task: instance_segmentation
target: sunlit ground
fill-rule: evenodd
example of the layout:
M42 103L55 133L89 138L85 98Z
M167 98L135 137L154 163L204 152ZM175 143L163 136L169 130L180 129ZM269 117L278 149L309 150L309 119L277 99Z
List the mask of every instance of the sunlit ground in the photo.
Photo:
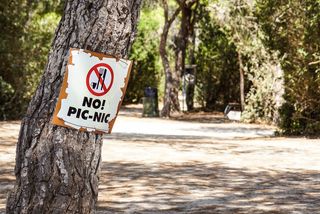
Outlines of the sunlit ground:
M320 140L309 140L301 138L277 138L273 137L274 128L260 125L248 125L228 122L220 115L212 115L200 114L184 116L175 120L140 118L140 108L127 108L118 118L112 135L105 136L103 148L98 209L98 213L259 213L320 213ZM13 174L15 151L15 144L19 128L19 122L0 123L0 211L4 212L6 194L13 184L14 179Z

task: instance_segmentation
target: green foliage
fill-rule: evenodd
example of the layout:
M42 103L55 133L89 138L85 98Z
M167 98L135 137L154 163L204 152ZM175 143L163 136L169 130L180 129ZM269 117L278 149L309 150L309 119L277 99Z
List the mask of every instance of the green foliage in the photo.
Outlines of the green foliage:
M62 1L56 1L54 2L46 0L36 2L23 0L15 1L3 0L0 5L1 6L0 19L0 28L4 30L0 36L0 61L1 87L10 85L10 94L1 93L1 106L0 119L16 119L21 117L25 112L26 108L37 85L42 71L44 69L54 30L60 18ZM9 101L6 97L10 95Z
M3 80L3 79L0 75L0 103L2 103L0 109L0 114L2 115L3 119L6 119L7 115L6 110L8 107L5 105L11 104L12 106L12 101L11 101L14 95L14 91L11 85Z
M226 33L236 46L237 52L246 58L245 67L245 72L251 85L250 90L246 96L246 100L245 109L242 116L245 121L254 121L261 120L269 122L277 122L279 118L278 110L282 103L283 85L283 74L280 66L280 61L276 52L269 49L264 45L263 41L265 37L264 33L259 26L253 13L255 6L254 1L244 0L233 0L227 1L221 0L213 4L214 19L218 21Z
M274 50L278 50L283 58L282 64L285 74L285 82L286 88L285 103L281 110L281 121L280 125L285 134L300 135L319 135L320 129L320 68L320 1L308 0L304 1L300 0L294 0L278 1L270 0L266 1L262 0L258 0L257 9L256 13L260 24L267 36L264 42L268 46Z
M130 59L134 61L134 65L130 75L130 79L124 102L127 103L135 103L139 102L144 95L144 89L149 86L154 87L158 87L160 81L161 75L160 71L161 67L159 60L159 55L158 51L160 35L160 29L163 23L163 17L162 12L160 6L152 9L148 8L143 8L140 17L140 21L138 26L138 30L130 55Z
M197 95L196 97L199 104L209 110L217 109L221 110L230 102L239 102L240 98L239 85L239 73L236 48L232 42L230 42L226 34L220 30L220 28L216 23L211 21L210 13L209 12L205 5L200 5L198 14L201 14L198 21L198 47L196 53L197 75Z
M54 12L49 12L42 15L36 13L31 23L28 30L28 34L26 36L26 41L29 41L25 45L25 59L33 59L26 63L26 68L25 66L28 83L28 87L27 91L30 93L26 96L30 97L33 93L40 79L41 73L45 66L47 58L48 53L50 49L50 43L55 29L60 19L60 15Z

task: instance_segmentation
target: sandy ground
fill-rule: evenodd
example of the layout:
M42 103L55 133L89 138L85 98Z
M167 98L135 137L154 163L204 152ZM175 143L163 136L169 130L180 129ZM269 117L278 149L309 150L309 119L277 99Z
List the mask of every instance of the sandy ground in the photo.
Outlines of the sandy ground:
M241 124L226 121L221 115L196 114L178 117L174 120L147 118L141 118L140 108L128 108L121 112L113 131L112 135L105 136L102 154L101 174L99 192L98 213L274 213L320 213L320 140L310 140L302 138L273 138L274 128L269 126ZM0 122L0 213L4 211L6 194L12 187L14 179L13 173L15 154L15 145L19 129L19 122Z

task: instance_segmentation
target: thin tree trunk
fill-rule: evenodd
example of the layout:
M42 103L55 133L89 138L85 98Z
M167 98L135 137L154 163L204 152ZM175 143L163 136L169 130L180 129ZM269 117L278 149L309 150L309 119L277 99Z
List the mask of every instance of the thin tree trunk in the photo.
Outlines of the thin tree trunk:
M238 53L238 60L239 66L240 82L240 98L241 110L244 111L245 106L245 102L244 85L244 74L242 58L241 53Z
M173 75L171 70L167 52L166 50L168 33L171 26L173 22L179 13L180 12L180 8L176 9L174 13L172 14L170 18L169 17L169 10L167 0L163 0L163 6L164 10L165 22L161 36L159 48L160 55L162 62L164 70L165 76L165 86L164 101L163 107L161 112L161 116L165 117L169 117L170 116L171 108L173 104L174 92L174 88Z
M187 4L185 0L177 0L178 4L181 9L181 20L179 33L176 40L176 47L177 45L176 54L176 72L179 79L181 75L185 68L186 51L188 43L188 39L190 35L191 21L190 21L192 13L191 7L193 3L191 4Z
M68 57L69 47L82 48L107 54L117 55L121 57L127 56L129 47L132 43L139 13L140 0L114 1L101 0L91 1L68 0L65 5L64 14L57 29L44 73L40 83L30 104L25 117L22 121L16 152L16 166L15 170L16 184L7 201L7 213L86 213L93 213L97 199L98 193L99 169L101 158L102 135L100 135L57 126L51 124L52 116L63 79Z
M190 17L190 27L189 32L191 40L191 48L189 48L189 62L191 66L195 65L196 61L195 55L196 47L196 37L195 24L197 20L198 16L198 11L199 1L195 1L196 5L192 12L192 20ZM194 67L193 70L194 73L193 74L194 77L193 82L189 82L186 89L186 99L187 111L190 111L194 109L194 93L196 82L197 81L196 78L197 74L196 73L196 67Z
M189 1L185 0L176 0L181 10L181 20L179 33L176 40L176 49L175 53L176 57L175 62L175 72L173 76L173 84L174 88L173 93L174 98L173 99L175 105L175 110L180 111L180 106L178 97L180 85L181 76L185 70L186 54L188 43L189 38L192 33L192 26L190 25L194 24L191 19L192 18L193 10L191 9L193 5L197 2L197 0L193 0Z
M189 15L189 8L187 8L185 4L185 0L181 0L180 2L179 0L177 1L181 10L181 14L180 29L178 34L175 40L175 44L176 48L175 53L175 71L173 77L173 91L172 89L173 102L174 110L179 111L180 111L179 95L179 91L181 79L183 73L185 69L186 50L188 41L189 31L188 33L189 25L188 19Z

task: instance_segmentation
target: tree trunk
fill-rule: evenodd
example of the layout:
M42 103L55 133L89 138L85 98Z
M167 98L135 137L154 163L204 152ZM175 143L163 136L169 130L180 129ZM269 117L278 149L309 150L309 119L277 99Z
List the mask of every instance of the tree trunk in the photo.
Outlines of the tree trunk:
M173 88L174 86L173 94L174 98L172 99L174 100L176 105L175 106L176 110L180 111L179 99L178 99L180 84L181 77L185 71L186 53L188 45L189 37L191 36L192 32L193 25L192 18L193 12L192 7L197 1L198 0L193 0L189 1L185 0L176 0L181 10L181 18L180 29L177 37L175 43L176 43L175 58L175 72L173 76Z
M140 0L114 1L101 0L91 1L68 0L65 5L64 14L57 29L44 73L40 83L30 104L25 117L22 121L16 152L16 165L15 169L16 179L14 190L10 193L7 203L7 213L93 213L97 199L98 193L99 169L101 158L102 135L51 125L52 116L63 79L68 57L69 48L81 48L122 57L126 57L133 40L140 6Z
M197 37L195 29L195 24L199 15L198 16L198 11L199 1L195 1L196 5L192 12L192 19L190 19L190 32L189 32L191 40L190 42L191 47L189 49L189 62L191 66L195 65L196 61L195 53L196 51L196 39ZM187 111L192 111L194 108L194 94L196 82L197 81L196 76L197 76L196 71L196 67L194 67L193 70L193 78L194 76L193 82L188 84L186 90L186 97Z
M173 22L179 13L180 12L180 8L176 9L175 11L169 19L169 11L168 4L166 0L163 0L163 6L164 10L165 22L161 36L159 48L160 55L162 62L164 70L165 76L165 86L164 101L163 107L161 112L161 116L166 117L170 117L171 107L175 106L174 97L175 91L174 93L174 88L173 75L171 70L167 52L166 49L168 33L171 26Z
M177 46L176 53L176 72L178 77L180 78L182 73L185 69L186 51L189 37L191 33L190 27L191 29L191 19L192 13L191 6L192 6L194 2L191 4L192 3L187 4L185 0L178 0L179 7L181 8L181 20L179 33L176 40L176 48Z
M240 82L240 98L241 110L244 111L245 106L245 102L244 85L244 74L242 58L241 53L238 53L238 60L239 66Z

